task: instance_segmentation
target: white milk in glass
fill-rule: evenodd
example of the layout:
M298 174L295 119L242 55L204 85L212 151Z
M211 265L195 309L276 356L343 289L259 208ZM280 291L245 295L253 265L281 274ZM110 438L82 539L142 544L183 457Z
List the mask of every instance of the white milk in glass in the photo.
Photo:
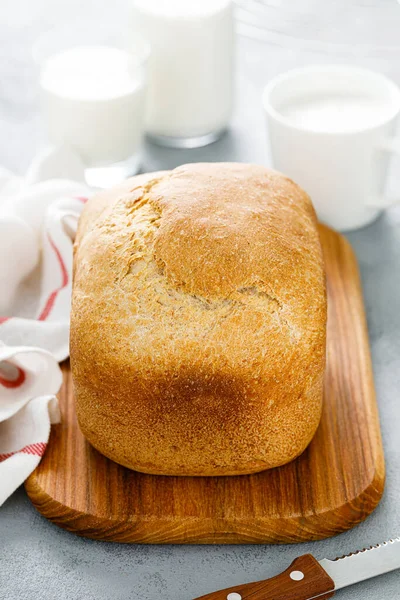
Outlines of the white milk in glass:
M40 79L44 106L44 114L47 125L49 140L56 145L66 145L78 153L87 168L95 169L120 166L123 171L114 173L118 179L138 171L140 149L144 127L145 79L143 70L135 57L124 49L108 46L93 46L76 46L51 55L43 62Z
M233 17L231 0L133 0L132 30L140 34L150 43L152 50L149 73L149 94L146 115L146 129L154 141L166 145L180 147L194 147L215 141L227 127L232 113L233 85Z

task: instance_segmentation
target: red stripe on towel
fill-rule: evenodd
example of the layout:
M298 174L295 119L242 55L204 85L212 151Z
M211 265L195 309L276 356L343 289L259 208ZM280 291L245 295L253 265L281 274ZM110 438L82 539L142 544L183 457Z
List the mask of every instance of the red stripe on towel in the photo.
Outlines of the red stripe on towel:
M0 384L7 388L13 389L18 387L22 385L26 379L26 375L24 371L20 368L16 367L18 371L18 374L16 378L11 380L4 377L0 375Z
M67 286L69 280L67 268L66 267L60 252L52 239L48 233L48 238L49 242L55 253L59 263L61 271L62 277L62 281L61 286L57 288L50 294L43 310L38 318L39 321L43 321L47 318L51 311L53 307L58 294L61 290Z
M39 442L40 443L35 443L25 446L21 450L13 452L0 454L0 463L17 454L27 454L42 457L46 449L47 443Z
M56 255L61 269L62 277L62 283L60 287L56 289L50 294L42 311L38 318L39 321L43 321L47 318L51 311L53 307L58 294L63 288L67 286L69 280L68 276L68 272L65 265L60 252L52 239L48 233L48 238L51 245ZM76 196L75 199L76 199L84 204L88 201L89 198L81 196ZM0 317L0 325L7 321L12 317Z

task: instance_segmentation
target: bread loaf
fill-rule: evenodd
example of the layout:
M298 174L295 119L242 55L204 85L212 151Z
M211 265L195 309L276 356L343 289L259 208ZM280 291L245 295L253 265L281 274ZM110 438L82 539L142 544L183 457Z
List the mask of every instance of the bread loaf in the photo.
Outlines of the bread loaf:
M232 475L256 472L283 464L298 456L307 447L320 421L325 359L326 302L324 267L314 211L308 195L287 177L260 166L228 163L186 165L170 171L140 175L90 200L82 215L75 246L74 279L71 325L71 360L79 424L88 441L104 455L129 468L148 473L172 475Z

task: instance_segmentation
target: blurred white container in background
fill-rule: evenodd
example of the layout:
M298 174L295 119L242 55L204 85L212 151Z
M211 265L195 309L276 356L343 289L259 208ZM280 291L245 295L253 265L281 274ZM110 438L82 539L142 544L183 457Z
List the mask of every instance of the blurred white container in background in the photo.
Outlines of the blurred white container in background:
M44 117L50 144L69 148L78 155L86 168L86 178L89 184L100 187L108 187L137 172L140 164L140 152L144 129L145 94L146 84L146 63L150 47L137 37L128 50L122 44L111 40L109 32L103 34L95 28L91 35L72 29L45 35L36 45L34 52L40 65L40 84Z
M400 2L396 0L332 0L325 2L317 0L243 0L235 0L236 12L239 33L247 37L263 42L276 50L279 55L286 51L298 62L310 62L310 55L320 56L321 61L338 62L341 58L347 62L370 61L382 61L381 65L398 55L400 48L399 30L400 26ZM376 69L378 64L363 65ZM392 64L392 67L400 69L399 65Z
M228 126L232 111L233 95L233 59L234 45L232 0L133 0L132 19L132 31L140 34L150 43L152 51L149 72L149 88L146 123L147 132L152 140L162 145L187 148L205 145L217 139Z

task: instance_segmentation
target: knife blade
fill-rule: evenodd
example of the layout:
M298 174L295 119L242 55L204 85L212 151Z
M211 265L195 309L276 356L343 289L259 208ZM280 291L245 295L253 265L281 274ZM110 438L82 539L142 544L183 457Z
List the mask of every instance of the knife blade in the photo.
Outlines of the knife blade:
M391 571L400 568L400 536L376 545L332 560L324 559L318 562L334 581L336 590Z
M400 536L387 541L332 560L326 558L318 561L310 554L303 555L296 559L283 573L266 580L236 586L208 594L195 600L268 600L325 600L332 597L336 590L391 571L400 568Z

